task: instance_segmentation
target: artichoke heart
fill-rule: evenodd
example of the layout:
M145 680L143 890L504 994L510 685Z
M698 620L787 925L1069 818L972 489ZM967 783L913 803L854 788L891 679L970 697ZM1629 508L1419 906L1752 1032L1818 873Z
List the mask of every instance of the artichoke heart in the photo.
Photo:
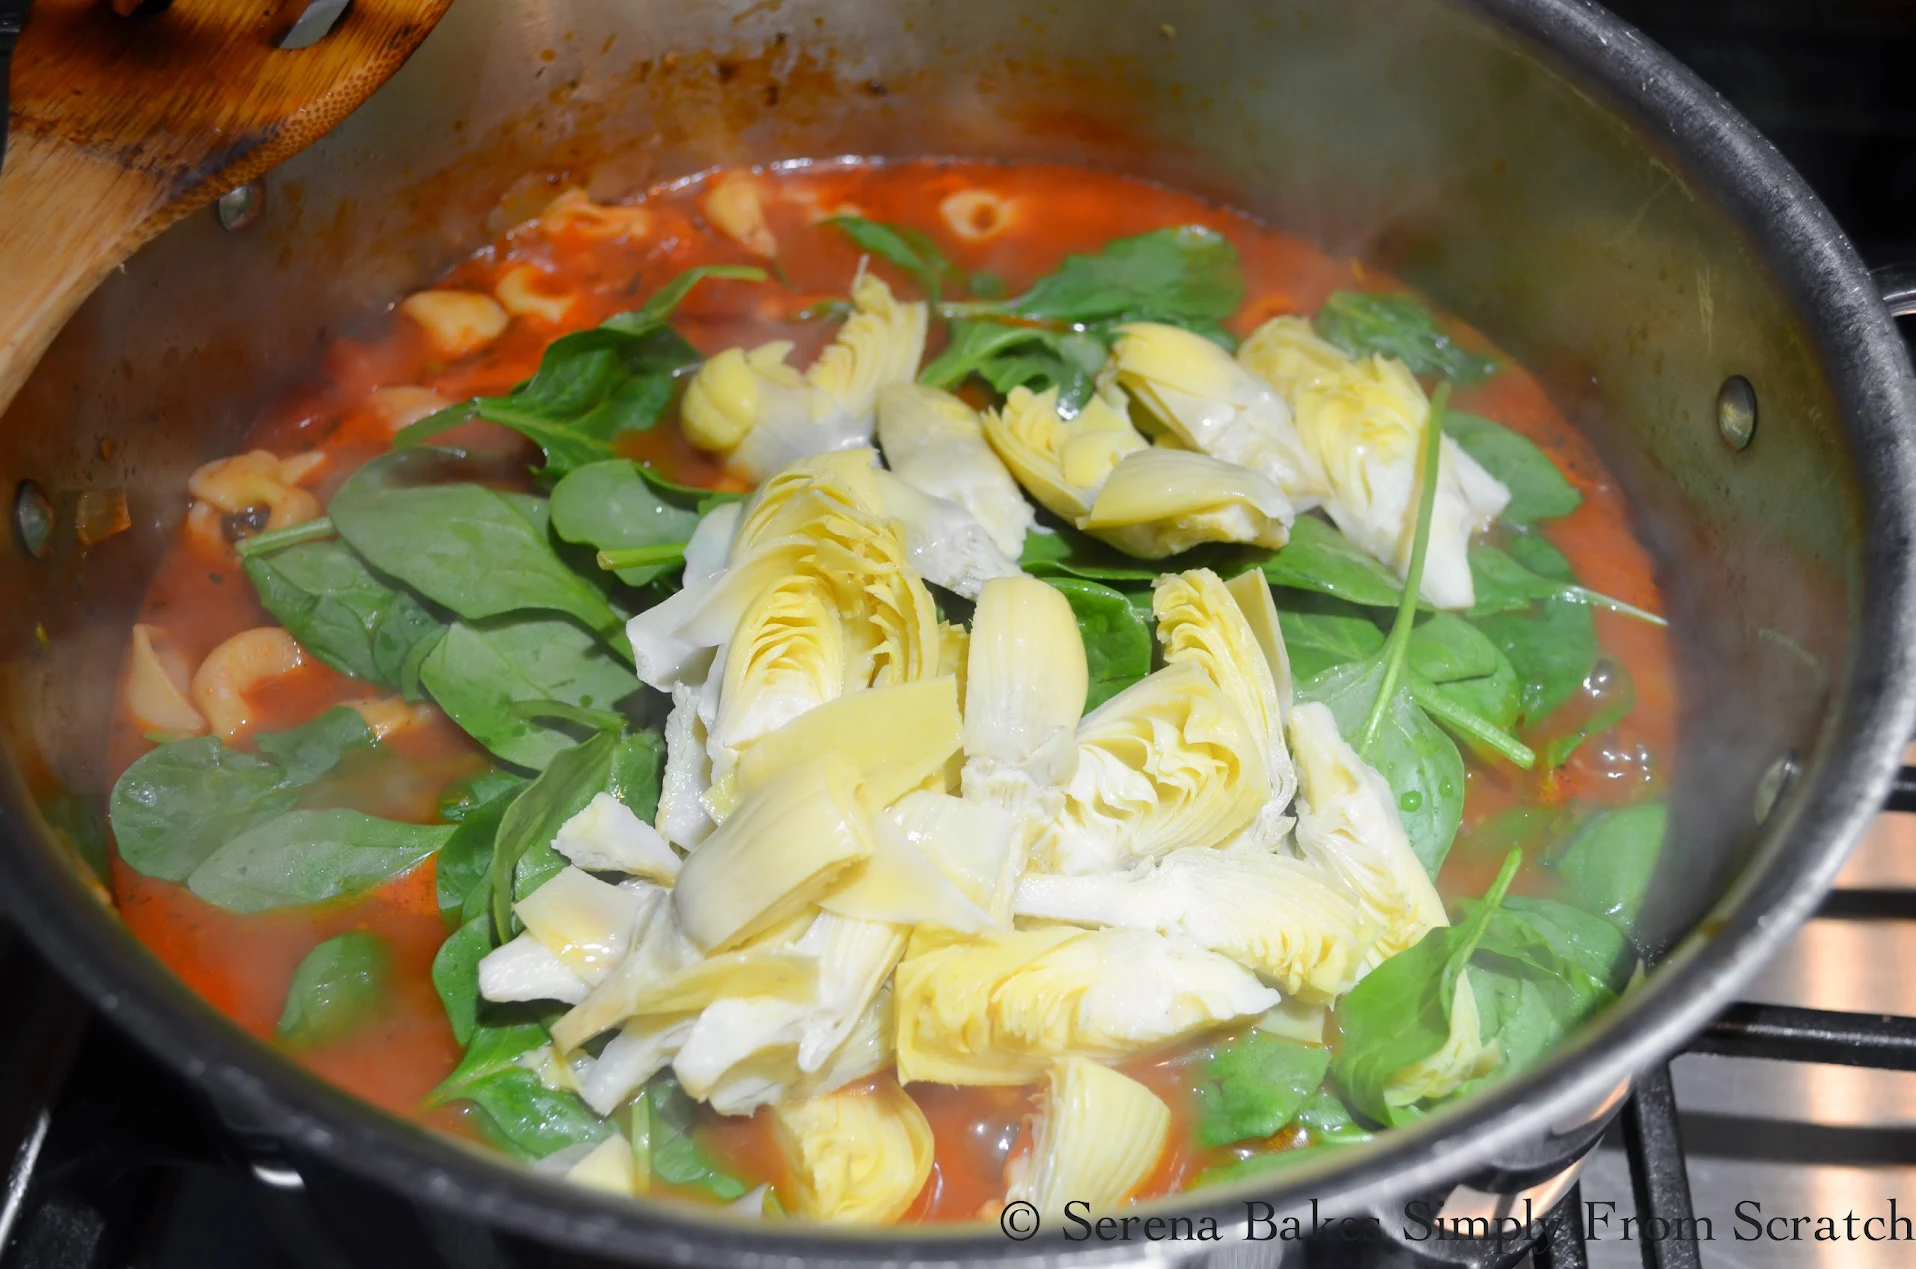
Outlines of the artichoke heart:
M1430 405L1417 381L1401 361L1375 356L1349 363L1343 371L1298 388L1295 400L1298 432L1327 477L1329 491L1324 506L1342 533L1401 577L1407 575L1415 536L1422 436ZM1474 587L1466 555L1471 536L1488 527L1510 502L1510 491L1486 471L1453 438L1442 439L1438 483L1420 597L1442 609L1469 609L1474 603Z
M685 860L673 891L673 906L681 929L694 945L708 953L726 950L799 912L826 891L845 869L871 855L867 815L856 794L857 770L848 759L830 754L780 775L747 799Z
M877 399L877 435L888 466L901 479L929 495L959 504L982 526L1005 557L1016 560L1022 552L1025 534L1033 523L1032 511L1005 465L987 443L978 415L956 397L944 391L911 383L897 383L882 388Z
M1204 848L1183 848L1128 872L1080 876L1029 875L1018 888L1013 908L1017 916L1182 934L1200 946L1226 956L1257 973L1289 995L1326 1003L1348 991L1358 979L1375 931L1343 887L1313 863L1272 852L1230 853Z
M1253 729L1227 694L1196 663L1170 663L1107 701L1078 724L1078 769L1065 788L1063 810L1044 826L1030 860L1039 871L1068 874L1102 873L1186 846L1223 846L1251 825L1268 799L1270 783Z
M897 1220L909 1208L929 1176L933 1159L933 1130L916 1103L899 1087L888 1082L875 1089L842 1091L776 1107L771 1118L793 1174L791 1195L797 1214L811 1219L881 1225Z
M1029 577L987 582L975 611L967 658L962 787L964 798L1010 812L1015 830L1003 856L987 909L997 921L1008 917L1011 892L1024 869L1033 836L1040 824L1055 818L1063 805L1059 787L1072 778L1079 760L1074 734L1088 694L1088 665L1082 638L1068 601L1057 589Z
M1269 793L1251 829L1251 844L1267 849L1276 847L1290 829L1285 814L1296 789L1296 776L1284 735L1284 710L1272 661L1233 591L1209 568L1161 576L1154 585L1153 604L1158 636L1166 664L1194 663L1231 700L1249 727L1264 765ZM1271 604L1267 589L1260 595L1254 587L1248 592L1253 603ZM1252 569L1247 575L1262 583L1262 574Z
M696 446L723 455L730 470L757 481L804 456L871 443L877 394L884 385L911 381L923 353L928 307L922 302L900 303L876 275L860 274L852 286L853 313L815 363L802 375L785 362L793 345L781 340L751 350L729 349L710 359L694 376L681 410L683 432Z
M1409 1106L1419 1101L1447 1096L1469 1081L1489 1074L1501 1064L1502 1055L1499 1043L1485 1044L1481 1037L1479 1012L1467 969L1458 975L1449 1013L1450 1032L1443 1046L1435 1053L1393 1074L1384 1087L1384 1100L1391 1106Z
M1182 446L1259 472L1276 484L1297 509L1316 506L1326 493L1323 476L1300 437L1289 404L1270 385L1238 364L1223 348L1205 337L1179 327L1145 321L1124 326L1112 351L1116 383L1144 408L1150 420Z
M867 920L970 933L991 924L991 917L884 816L875 816L871 822L873 852L863 863L854 866L818 903L826 912Z
M1294 402L1302 389L1332 380L1347 371L1352 361L1343 351L1317 335L1309 319L1297 316L1281 316L1265 322L1240 344L1237 354L1239 364L1268 383L1288 402Z
M1261 570L1252 568L1233 578L1226 584L1266 659L1278 696L1282 717L1287 723L1294 696L1293 675L1270 585Z
M618 872L668 884L677 874L681 861L655 828L643 822L618 798L603 792L595 795L589 805L562 824L551 846L577 867L599 871Z
M911 792L888 808L882 817L894 827L970 900L981 906L988 905L1018 824L1012 814L1002 807L929 789Z
M1034 1204L1043 1219L1061 1219L1067 1203L1081 1203L1086 1214L1096 1220L1128 1200L1154 1171L1170 1136L1171 1109L1144 1085L1097 1063L1074 1057L1059 1061L1049 1073L1048 1088L1031 1155L1012 1162L1006 1198Z
M1013 388L1001 410L984 412L982 427L989 444L1027 492L1049 511L1072 522L1088 514L1101 486L1126 455L1146 449L1149 445L1119 410L1101 396L1093 396L1074 419L1068 421L1059 413L1057 388L1035 394L1025 387Z
M1188 450L1154 447L1127 455L1109 475L1089 511L1076 522L1080 528L1136 557L1160 559L1208 542L1248 543L1273 548L1286 544L1294 511L1278 484L1253 469Z
M963 1085L1010 1085L1030 1082L1043 1075L1055 1059L1073 1055L1108 1061L1160 1047L1199 1032L1261 1014L1279 1002L1279 993L1260 984L1250 971L1183 938L1133 930L1079 931L1055 927L1026 931L988 931L967 941L917 948L899 965L894 981L899 1079Z
M574 865L564 868L515 905L513 909L531 937L544 946L589 985L598 983L621 962L648 920L659 893L655 888L629 889L603 882Z
M785 772L831 751L850 760L861 775L860 794L874 811L889 805L942 771L948 759L961 748L962 739L957 684L952 674L852 692L802 714L759 740L741 757L734 780L737 797L748 796Z
M1415 944L1429 929L1449 924L1442 902L1423 866L1411 849L1386 780L1345 742L1329 709L1320 703L1299 703L1291 713L1290 736L1299 776L1297 844L1301 854L1341 881L1379 931L1367 960L1366 970Z

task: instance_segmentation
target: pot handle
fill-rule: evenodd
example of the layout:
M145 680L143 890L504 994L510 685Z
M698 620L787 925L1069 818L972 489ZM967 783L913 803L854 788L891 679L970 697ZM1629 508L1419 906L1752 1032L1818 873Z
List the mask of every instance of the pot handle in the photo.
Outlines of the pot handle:
M1872 277L1883 301L1893 317L1916 316L1916 263L1899 263L1883 266L1872 270Z

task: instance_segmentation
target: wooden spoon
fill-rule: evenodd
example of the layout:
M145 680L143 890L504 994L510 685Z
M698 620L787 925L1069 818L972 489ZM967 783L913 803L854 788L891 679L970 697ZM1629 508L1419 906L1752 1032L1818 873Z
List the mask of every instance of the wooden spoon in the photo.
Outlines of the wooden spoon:
M307 13L328 0L178 0L162 10L123 16L101 0L36 0L12 61L10 125L0 183L0 410L6 406L66 320L112 268L171 223L262 173L313 141L353 110L403 63L449 6L451 0L354 0L326 35L323 12ZM308 47L284 47L313 37L323 35Z

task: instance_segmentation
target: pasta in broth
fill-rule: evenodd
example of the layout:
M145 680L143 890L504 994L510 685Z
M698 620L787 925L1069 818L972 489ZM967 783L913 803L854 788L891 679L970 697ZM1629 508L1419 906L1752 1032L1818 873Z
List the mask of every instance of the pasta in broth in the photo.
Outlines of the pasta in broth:
M1240 216L1165 189L1073 169L940 162L735 171L615 206L566 190L537 218L411 297L367 337L337 340L311 384L268 413L240 453L202 467L130 645L110 810L115 900L134 931L229 1017L348 1090L586 1185L796 1219L871 1223L987 1219L1007 1200L1099 1210L1282 1167L1302 1149L1358 1143L1523 1067L1621 991L1637 960L1628 935L1661 847L1672 685L1655 584L1610 478L1521 368L1393 283Z

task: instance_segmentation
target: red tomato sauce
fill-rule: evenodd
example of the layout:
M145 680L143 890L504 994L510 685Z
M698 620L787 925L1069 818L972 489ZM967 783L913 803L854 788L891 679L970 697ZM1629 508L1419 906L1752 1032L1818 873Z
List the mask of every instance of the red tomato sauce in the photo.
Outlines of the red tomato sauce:
M1073 252L1093 252L1113 238L1186 223L1222 231L1241 253L1248 300L1228 326L1240 337L1273 315L1314 312L1334 289L1396 289L1392 282L1240 214L1158 186L1066 167L927 162L795 166L763 175L765 219L778 242L782 286L707 280L680 306L673 325L705 354L779 337L794 340L799 365L830 338L833 323L799 316L819 302L844 296L862 253L819 218L844 212L930 233L963 273L994 273L1014 295ZM521 316L477 356L438 361L411 320L392 314L328 348L313 379L265 412L245 446L285 455L317 448L329 461L314 490L324 499L351 470L387 448L391 431L372 402L376 388L429 387L447 401L505 392L531 374L550 340L636 306L655 289L692 265L765 263L706 224L696 181L650 192L646 230L617 240L523 226L452 269L438 285L490 292L502 274L528 263L543 271L542 292L573 297L560 322ZM431 958L448 931L438 911L431 861L354 901L247 917L220 911L176 885L142 877L115 860L112 884L123 917L139 938L210 1002L254 1035L271 1040L295 965L319 941L353 929L377 933L393 946L392 985L376 1021L331 1044L288 1050L293 1060L386 1109L459 1130L455 1116L421 1111L422 1097L452 1070L460 1054L430 980ZM1584 744L1558 772L1470 765L1464 827L1438 881L1445 895L1480 895L1502 854L1471 849L1471 829L1499 811L1526 804L1618 804L1639 799L1674 745L1675 685L1666 632L1601 610L1596 617L1602 653L1628 670L1636 703L1623 723ZM1506 358L1494 379L1457 393L1454 403L1519 431L1543 447L1584 496L1582 507L1544 529L1590 587L1654 612L1661 608L1651 560L1632 532L1628 503L1586 440L1569 426L1532 375ZM906 1220L968 1220L989 1213L1003 1195L1005 1162L1029 1150L1040 1089L918 1087L910 1089L935 1129L933 1173ZM141 618L187 666L234 632L271 622L231 553L195 540L185 527L154 578ZM432 720L383 744L380 764L354 776L353 805L391 818L432 822L442 787L489 766L485 753L436 711ZM1190 1081L1172 1055L1154 1055L1124 1067L1172 1105L1179 1127L1142 1194L1173 1193L1229 1154L1192 1148ZM250 697L254 729L281 730L333 704L378 695L371 687L312 662ZM667 423L624 439L621 451L688 485L743 488ZM763 1114L710 1124L704 1144L751 1182L779 1182L785 1169ZM955 236L939 209L948 194L984 188L1004 199L998 232L977 242ZM110 743L116 771L151 746L123 716ZM509 450L524 443L485 423L467 425L448 441ZM902 293L917 295L914 282L879 260L869 263ZM1546 894L1550 878L1530 862L1517 888ZM1489 348L1480 335L1452 324L1466 345Z

